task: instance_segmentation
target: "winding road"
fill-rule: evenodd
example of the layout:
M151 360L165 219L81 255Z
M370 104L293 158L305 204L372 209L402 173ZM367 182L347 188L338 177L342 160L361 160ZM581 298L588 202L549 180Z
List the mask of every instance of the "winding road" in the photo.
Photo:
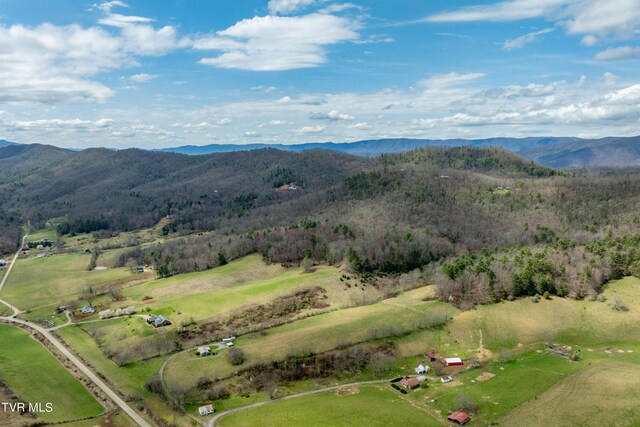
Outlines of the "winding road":
M83 363L74 355L58 340L47 330L33 323L20 319L15 317L21 312L18 308L5 301L0 298L0 303L10 308L13 312L12 316L0 317L2 321L24 326L38 332L55 347L72 363L81 371L117 405L137 423L140 427L153 427L134 410L112 389L103 381L88 367ZM15 255L0 284L0 293L12 270L21 250L18 250ZM24 235L22 242L23 247L28 235Z

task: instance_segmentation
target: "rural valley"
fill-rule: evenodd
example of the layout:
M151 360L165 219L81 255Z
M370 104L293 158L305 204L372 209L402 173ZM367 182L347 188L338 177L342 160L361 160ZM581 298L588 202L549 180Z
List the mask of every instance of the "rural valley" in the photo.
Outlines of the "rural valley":
M416 0L70 1L0 0L0 427L459 427L640 427L640 0L458 0L447 2Z

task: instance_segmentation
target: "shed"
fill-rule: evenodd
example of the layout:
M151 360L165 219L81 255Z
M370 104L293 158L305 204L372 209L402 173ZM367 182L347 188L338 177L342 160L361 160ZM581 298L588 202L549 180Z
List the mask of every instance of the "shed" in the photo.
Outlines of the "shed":
M408 389L414 389L419 388L420 384L420 381L416 378L406 378L400 381L400 385Z
M428 372L430 368L425 366L421 364L416 368L415 367L415 372L418 374L422 374Z
M441 378L441 382L444 383L448 383L452 381L453 381L453 377L449 376L444 376L442 377Z
M215 412L215 408L212 404L204 406L198 408L198 411L201 416L203 416L211 414Z
M0 259L0 266L6 266L7 264L6 260L2 259Z
M470 416L466 413L464 412L457 411L448 415L447 420L455 423L459 425L463 425L467 423L471 420Z
M427 377L425 376L418 376L416 379L421 383L426 381L427 379Z
M225 343L231 342L235 339L237 338L234 336L230 336L232 337L224 338L221 340Z
M437 360L437 353L435 350L431 350L431 351L425 353L425 356L430 360L428 361L433 362Z
M444 358L443 360L445 365L448 366L459 366L463 365L463 363L462 359L458 358Z
M136 269L137 273L143 273L144 271L144 266L140 265L138 265Z
M198 348L196 353L200 356L206 356L210 354L211 352L211 350L209 346L202 346Z

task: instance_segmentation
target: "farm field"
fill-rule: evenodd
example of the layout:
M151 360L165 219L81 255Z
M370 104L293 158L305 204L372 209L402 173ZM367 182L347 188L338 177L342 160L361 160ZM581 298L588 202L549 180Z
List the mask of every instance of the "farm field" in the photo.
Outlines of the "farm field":
M356 394L339 395L334 391L274 403L254 409L240 412L221 418L217 424L224 427L265 426L325 426L330 425L353 426L387 426L392 425L415 426L438 426L443 425L427 412L411 404L387 385L368 385L354 388L351 392Z
M631 276L608 283L603 293L607 302L582 301L554 297L534 304L530 298L524 298L513 301L479 306L472 310L459 313L447 326L447 333L443 340L432 334L419 332L397 340L397 344L402 354L407 355L418 354L425 351L424 343L458 353L465 357L475 354L480 345L481 337L484 348L494 352L504 349L512 349L519 346L550 341L571 344L603 346L619 343L640 343L640 331L636 326L640 320L640 280ZM622 299L628 305L629 311L621 313L611 309L609 302L616 296Z
M640 396L640 363L631 363L617 360L613 355L606 360L596 361L586 366L537 397L512 411L501 420L501 425L520 426L562 426L566 425L597 426L609 425L622 426L637 426L640 422L640 408L637 403Z
M333 267L324 266L311 273L304 274L300 268L285 269L279 265L266 265L259 255L252 255L223 266L200 272L190 273L152 281L128 288L123 293L138 303L145 297L152 298L145 302L145 306L158 313L173 316L178 320L193 318L199 320L220 316L248 305L270 302L280 296L315 286L323 286L327 291L332 306L342 306L348 303L349 292L342 291L343 286L339 280L340 270ZM179 311L183 315L176 315Z
M144 387L144 383L158 371L165 359L161 357L154 358L149 360L120 367L105 356L93 339L77 326L70 326L57 331L64 341L91 363L95 369L106 377L119 389L129 396L143 401L146 406L169 421L178 422L184 418L182 414L176 412L167 407L166 403L158 396L147 391Z
M247 357L247 364L255 364L284 358L288 355L303 352L321 353L341 346L370 340L369 336L375 328L382 330L390 325L409 328L415 322L425 318L428 313L439 313L446 312L452 315L457 311L452 307L436 301L423 302L424 297L432 294L433 290L429 288L421 288L375 304L333 311L306 318L284 325L239 337L235 344L243 349ZM183 383L187 382L191 383L201 376L206 376L222 378L232 375L237 369L227 363L223 355L206 358L200 358L188 352L171 359L167 367L165 373L168 382Z
M38 342L31 338L29 334L21 329L0 324L0 377L14 393L26 402L50 402L53 406L53 412L40 414L39 418L44 421L51 422L69 421L99 416L103 411L102 407L82 384L75 378Z
M99 271L88 271L87 267L91 259L90 255L71 253L67 254L59 254L42 258L30 258L17 260L16 264L0 296L21 309L32 309L47 306L54 307L75 300L81 292L91 286L96 287L109 284L121 284L139 278L127 268L110 269Z

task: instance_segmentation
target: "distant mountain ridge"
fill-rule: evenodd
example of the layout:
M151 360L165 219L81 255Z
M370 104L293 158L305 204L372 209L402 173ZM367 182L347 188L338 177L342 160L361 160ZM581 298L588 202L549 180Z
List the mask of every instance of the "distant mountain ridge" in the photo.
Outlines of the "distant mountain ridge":
M1 148L14 145L19 145L19 144L5 140L0 140L0 148Z
M383 154L391 154L414 150L418 148L438 146L447 147L463 146L482 147L492 146L506 149L518 153L525 150L529 150L554 144L580 141L580 138L562 137L543 137L509 138L497 138L477 139L473 140L463 139L420 139L398 138L367 140L345 143L325 142L307 143L287 145L283 144L259 144L261 143L243 145L229 144L214 144L202 146L196 146L190 145L153 150L157 151L170 152L192 155L197 155L238 151L245 151L264 148L273 148L285 151L292 151L297 152L314 149L326 149L361 156L375 156Z
M502 148L545 166L557 168L570 168L595 166L608 167L640 166L640 136L626 137L609 137L598 139L583 139L575 137L553 137L544 136L540 137L511 138L503 137L480 139L425 139L393 138L340 143L330 142L321 142L294 144L264 144L258 143L242 145L238 144L214 144L202 146L189 145L145 151L183 154L193 156L221 153L242 152L263 149L275 149L287 152L301 152L320 149L363 157L372 157L384 154L395 154L426 147L457 147L461 146L478 147L495 147ZM30 144L18 144L0 139L0 148L9 147L25 147ZM68 149L65 151L82 151Z

